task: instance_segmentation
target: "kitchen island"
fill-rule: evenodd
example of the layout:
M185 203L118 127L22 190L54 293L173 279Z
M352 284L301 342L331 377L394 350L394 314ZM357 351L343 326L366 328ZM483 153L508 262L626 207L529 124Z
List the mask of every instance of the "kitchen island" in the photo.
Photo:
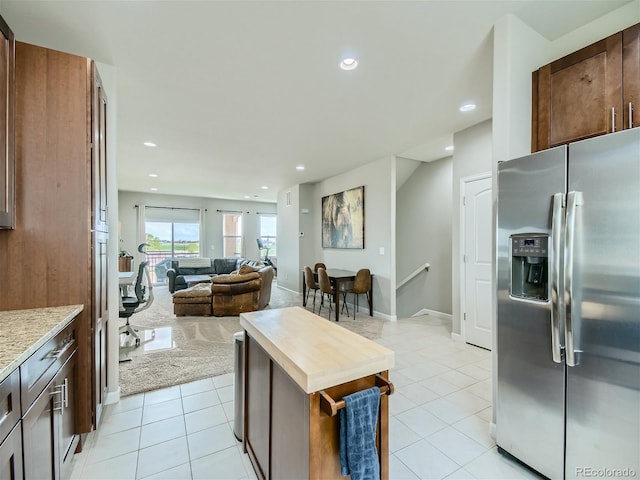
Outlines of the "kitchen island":
M245 331L244 366L245 379L243 448L248 453L257 476L262 479L298 478L321 479L341 478L339 451L339 409L344 407L343 396L375 386L380 387L381 397L376 440L382 479L388 479L388 395L394 391L388 380L388 370L394 366L394 352L300 307L292 307L240 314L240 322Z

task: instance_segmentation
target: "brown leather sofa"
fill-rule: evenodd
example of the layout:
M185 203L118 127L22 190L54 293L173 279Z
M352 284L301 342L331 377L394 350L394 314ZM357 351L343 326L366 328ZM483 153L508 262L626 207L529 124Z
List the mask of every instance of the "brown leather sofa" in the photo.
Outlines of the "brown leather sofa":
M220 275L213 277L211 285L199 285L178 291L173 295L174 313L179 316L186 315L211 315L218 316L233 315L265 308L270 303L271 287L275 273L273 266L255 265L257 266L243 265L239 270L227 275Z

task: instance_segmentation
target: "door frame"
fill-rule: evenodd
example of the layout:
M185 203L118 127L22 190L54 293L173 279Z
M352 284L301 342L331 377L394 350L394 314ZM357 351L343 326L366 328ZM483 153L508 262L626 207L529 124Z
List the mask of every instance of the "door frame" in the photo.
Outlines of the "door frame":
M459 261L460 275L459 301L460 309L460 336L462 341L466 343L466 320L463 313L466 312L466 263L463 257L465 253L465 221L464 210L465 206L464 199L466 191L466 185L476 181L493 178L492 171L481 173L460 178L459 194L460 192L459 203L460 208L459 217L459 229L460 233L459 240L460 263ZM496 188L492 179L492 199L493 197L493 189ZM492 350L495 348L492 335ZM495 326L492 319L492 328Z

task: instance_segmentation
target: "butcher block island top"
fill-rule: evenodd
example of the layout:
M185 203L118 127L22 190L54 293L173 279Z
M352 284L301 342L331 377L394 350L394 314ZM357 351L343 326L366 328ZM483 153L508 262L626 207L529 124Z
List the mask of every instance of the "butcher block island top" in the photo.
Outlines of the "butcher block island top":
M69 322L83 310L83 305L69 305L71 306L49 307L19 310L0 311L0 374L0 382L4 379L40 347L62 330Z
M247 332L298 385L304 392L310 394L340 384L390 369L394 366L395 357L393 351L306 310L300 307L281 308L240 314L240 324ZM363 317L362 322L368 321Z

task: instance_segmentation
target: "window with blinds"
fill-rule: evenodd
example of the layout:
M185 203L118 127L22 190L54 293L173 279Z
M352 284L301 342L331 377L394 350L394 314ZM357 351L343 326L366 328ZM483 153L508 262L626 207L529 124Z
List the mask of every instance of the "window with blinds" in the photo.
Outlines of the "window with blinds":
M201 257L201 235L200 210L196 209L145 207L145 237L147 245L146 250L146 255L152 275L156 283L166 281L166 271L170 266L171 259L183 257Z

